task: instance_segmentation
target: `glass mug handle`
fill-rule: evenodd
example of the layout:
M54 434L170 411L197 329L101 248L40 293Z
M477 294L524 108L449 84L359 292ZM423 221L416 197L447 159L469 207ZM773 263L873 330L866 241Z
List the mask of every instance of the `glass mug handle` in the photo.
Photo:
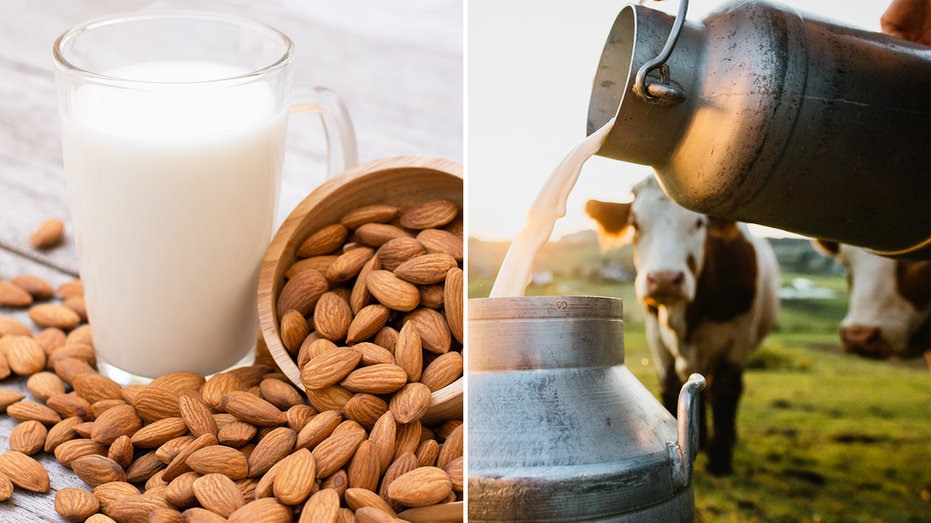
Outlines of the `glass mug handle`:
M327 145L327 165L326 178L328 179L358 164L357 146L353 126L348 111L342 99L333 91L323 87L298 86L292 86L290 113L311 112L317 112L323 124Z

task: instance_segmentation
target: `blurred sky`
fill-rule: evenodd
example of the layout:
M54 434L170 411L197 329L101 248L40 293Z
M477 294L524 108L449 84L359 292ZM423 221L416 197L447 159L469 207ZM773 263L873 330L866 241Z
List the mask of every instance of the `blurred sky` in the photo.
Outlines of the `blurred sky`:
M510 241L523 225L533 199L556 165L584 138L592 80L610 27L626 2L615 0L469 0L467 18L467 98L468 236L488 241ZM567 215L557 222L552 238L595 227L583 212L584 203L591 198L615 201L631 201L630 186L652 172L650 168L595 156L586 163L568 203ZM784 4L866 30L879 31L879 19L891 0L781 0ZM687 19L696 20L730 0L690 0ZM647 6L675 14L679 0L647 1ZM786 236L783 232L753 225L756 234Z

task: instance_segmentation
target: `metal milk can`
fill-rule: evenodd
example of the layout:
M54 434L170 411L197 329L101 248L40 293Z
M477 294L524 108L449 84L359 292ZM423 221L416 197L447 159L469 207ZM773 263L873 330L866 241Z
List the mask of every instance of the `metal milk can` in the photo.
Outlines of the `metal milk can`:
M624 363L622 301L613 297L541 297L469 299L468 412L468 522L694 522L692 467L698 444L698 395L706 380L694 374L681 390L677 421L631 373Z
M877 33L851 28L764 0L735 2L697 22L685 20L687 1L682 0L677 18L643 6L628 5L619 13L605 45L593 86L588 117L588 135L617 115L616 122L598 155L653 167L667 194L683 206L699 212L777 227L807 235L868 247L887 256L928 258L931 248L931 48Z

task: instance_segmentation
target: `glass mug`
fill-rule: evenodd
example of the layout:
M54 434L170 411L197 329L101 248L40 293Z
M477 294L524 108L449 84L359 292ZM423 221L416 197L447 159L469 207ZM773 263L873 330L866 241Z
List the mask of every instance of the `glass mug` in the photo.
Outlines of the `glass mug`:
M153 378L173 371L190 371L207 375L227 369L249 357L258 339L256 296L260 267L271 238L280 187L289 111L319 110L326 128L330 176L356 164L356 147L351 122L338 96L323 88L304 89L300 105L291 106L292 42L280 32L252 21L219 14L157 11L92 20L61 35L53 46L61 121L63 152L73 227L89 321L101 371L124 383L139 377Z

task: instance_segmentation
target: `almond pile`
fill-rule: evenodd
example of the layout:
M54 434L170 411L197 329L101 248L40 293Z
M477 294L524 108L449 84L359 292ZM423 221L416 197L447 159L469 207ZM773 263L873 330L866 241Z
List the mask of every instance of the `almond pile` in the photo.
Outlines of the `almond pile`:
M328 225L311 234L297 249L298 260L284 273L287 279L276 304L282 342L297 363L310 404L319 410L340 410L371 409L366 423L371 427L378 415L390 409L401 424L416 421L427 409L431 394L461 378L463 366L462 351L463 254L462 223L456 202L440 199L427 201L407 209L375 204L347 212L337 224Z

